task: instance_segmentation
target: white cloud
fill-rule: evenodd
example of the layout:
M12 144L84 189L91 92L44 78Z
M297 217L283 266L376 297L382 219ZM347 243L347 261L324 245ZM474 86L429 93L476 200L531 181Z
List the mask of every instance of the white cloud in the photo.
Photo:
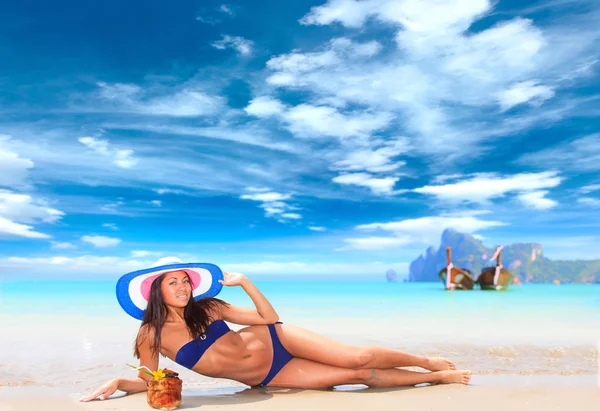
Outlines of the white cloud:
M244 194L239 197L242 199L256 201L261 203L259 206L265 210L265 216L275 218L280 222L285 222L289 220L297 220L302 218L301 214L290 212L299 208L289 205L286 201L292 198L292 194L284 194L272 191L267 191L263 188L251 187L247 189L255 194Z
M524 204L533 206L534 208L544 210L554 207L559 203L555 201L544 197L549 193L545 190L540 190L521 194L517 196Z
M308 14L302 18L300 22L307 25L328 25L336 22L350 28L360 28L370 18L374 18L386 23L401 27L405 32L419 34L423 36L433 36L445 34L456 35L466 30L477 19L490 12L492 3L488 0L457 0L439 1L405 0L401 1L391 0L329 0L326 4L312 8Z
M577 80L582 77L591 77L595 74L594 67L600 60L600 59L592 57L588 60L578 64L577 68L568 73L564 74L560 79L562 81L570 81Z
M438 175L434 177L433 182L433 183L438 184L442 184L450 180L457 180L465 177L465 175L463 174L452 174L448 175Z
M300 20L300 24L313 25L327 25L338 22L349 28L360 28L373 12L370 8L375 4L371 1L339 0L330 0L324 5L312 7L309 13Z
M399 177L391 177L377 178L367 173L353 173L351 174L343 174L332 179L333 182L344 185L355 185L369 188L374 194L381 195L394 194L393 188Z
M109 146L108 141L104 140L100 140L93 137L82 137L78 139L78 141L92 150L100 154L106 155L106 156L110 155L112 150L109 151Z
M5 235L36 239L43 239L50 238L50 235L38 232L29 224L44 223L54 223L64 216L63 212L50 207L44 200L36 199L26 194L19 194L9 190L0 189L0 235ZM27 187L28 170L35 164L30 160L21 158L18 154L2 147L3 143L10 142L9 137L0 135L0 186L15 187Z
M590 184L592 185L587 185L580 188L579 191L579 192L583 194L587 194L596 191L600 191L600 184Z
M538 197L538 205L543 203L547 205L550 200L544 201L539 195L539 189L556 187L561 183L562 179L557 172L551 171L537 173L523 173L510 176L502 176L492 173L483 173L475 174L472 178L444 185L426 186L413 190L418 193L432 195L443 201L454 202L459 202L486 203L492 199L502 197L507 194L512 192L521 193L525 195L521 200L531 203L537 201L533 199ZM531 195L534 191L538 194Z
M273 70L280 71L279 75L286 73L291 75L304 72L308 72L318 68L330 66L337 64L339 60L335 53L331 49L324 52L314 53L296 53L286 54L276 57L271 58L267 63L267 67ZM274 82L281 86L280 80ZM267 81L273 83L273 78Z
M169 134L183 136L192 136L238 143L251 146L290 153L296 153L300 152L298 145L293 142L287 141L275 141L270 138L266 138L271 134L268 130L256 125L234 126L202 127L196 127L180 125L164 125L141 123L136 124L118 124L113 126L120 129L148 131L154 133Z
M561 143L554 147L549 148L536 152L523 155L519 158L518 163L543 167L558 167L571 170L591 172L600 171L600 133L596 133L573 140L569 142Z
M363 43L358 43L346 38L336 38L329 41L326 45L323 51L307 53L294 52L274 57L267 62L267 68L277 72L267 79L268 83L278 86L287 85L298 85L303 83L299 76L305 73L309 73L315 70L330 68L346 64L346 59L356 62L361 62L366 61L380 52L382 48L381 44L375 41Z
M130 150L117 150L113 163L122 168L130 168L134 166L138 163L138 160L132 157L134 151Z
M204 16L200 15L195 17L196 20L207 24L214 25L219 23L222 21L219 19L208 16Z
M309 226L308 229L313 230L311 231L323 232L327 230L325 227L319 226Z
M13 188L27 186L28 173L31 168L33 168L34 164L30 159L20 157L20 155L8 149L3 147L3 141L9 141L9 139L0 135L0 186Z
M472 234L479 230L506 225L503 222L491 220L483 220L478 218L470 212L464 212L462 217L458 212L450 214L445 214L438 216L424 217L391 222L366 224L357 226L356 229L361 230L370 231L378 229L396 234L407 235L411 237L417 241L426 243L438 241L443 231L448 228L452 228L460 232Z
M316 181L310 188L297 184L297 175L314 169L312 162L298 161L297 154L306 153L305 144L289 138L278 136L262 127L249 125L238 127L221 126L206 128L207 137L201 130L192 137L168 136L143 133L144 137L128 143L135 153L144 153L137 165L123 173L115 173L117 167L107 158L70 138L65 139L64 135L74 131L61 132L36 140L37 130L29 130L16 145L16 152L27 152L36 164L36 181L55 183L72 183L76 185L120 187L127 189L137 188L146 190L156 188L178 189L186 195L193 196L209 191L225 194L240 195L244 186L259 185L281 186L282 182L293 185L290 189L314 192L320 188ZM127 211L136 212L130 207L116 203L102 208L106 213L123 214ZM98 211L100 196L91 211ZM205 152L208 143L215 151ZM178 144L168 144L174 137ZM238 141L242 144L232 144L231 141ZM198 178L198 176L210 176L210 178Z
M63 242L53 241L51 242L53 250L54 249L75 249L76 247L75 245L69 242Z
M134 166L138 163L138 160L132 157L134 151L130 150L113 149L107 140L103 140L92 137L82 137L77 140L90 149L97 153L107 157L111 157L114 164L121 168L130 168Z
M277 71L278 77L270 77L267 81L272 84L277 85L285 85L286 83L283 76L288 75L290 79L294 79L297 75L318 69L336 66L345 63L343 59L350 59L356 61L364 61L378 54L382 49L381 44L375 41L371 41L363 43L358 43L343 37L341 38L334 38L327 43L323 51L318 52L306 53L294 52L271 58L266 64L269 69Z
M261 192L257 194L245 194L240 197L243 199L264 202L278 202L292 198L290 194L283 194L275 192Z
M99 81L99 98L110 105L105 107L100 105L93 109L98 110L150 115L181 117L191 117L204 116L218 113L224 106L223 98L209 95L197 88L189 87L170 93L159 95L153 89L144 89L136 85L119 83L111 84Z
M336 249L340 251L347 250L380 250L399 247L410 243L411 239L407 237L365 237L363 238L352 238L344 239L348 246Z
M337 108L328 106L317 106L309 104L301 104L291 107L287 107L280 101L268 96L254 98L244 110L249 114L261 118L276 116L285 123L288 129L298 137L310 137L314 138L333 137L345 138L354 137L368 137L371 133L385 128L392 120L392 116L385 112L352 111L347 114L340 112Z
M479 219L477 215L486 213L482 211L471 212L457 212L449 214L388 222L382 222L360 225L354 228L360 231L378 231L388 234L388 236L374 236L362 238L350 238L343 240L350 245L341 248L345 250L351 249L372 250L392 248L415 243L430 245L439 243L442 232L449 227L464 233L474 234L480 230L507 225L500 221Z
M219 7L219 11L220 11L231 16L235 15L234 14L233 10L228 5L224 4Z
M360 171L364 170L373 173L393 171L406 164L404 161L394 160L395 157L410 150L406 140L407 139L399 138L383 143L382 147L376 149L359 147L347 154L345 159L337 161L330 167L334 170L349 171Z
M117 225L113 223L104 223L102 226L102 227L111 229L116 231L117 230L119 229Z
M60 272L64 274L81 276L82 272L86 275L97 275L110 276L121 275L133 271L149 267L153 261L136 260L128 258L109 256L102 257L100 256L87 255L75 257L69 256L54 255L45 257L20 257L16 256L0 259L0 267L12 269L27 269L28 273L48 275L48 265L60 266Z
M286 109L285 105L278 100L268 96L263 96L261 97L256 97L250 101L249 105L244 109L248 114L258 117L268 117L282 113Z
M503 112L513 107L528 102L532 105L537 106L541 105L544 101L553 97L556 93L548 86L537 85L535 81L527 80L516 84L504 91L498 93L498 100Z
M482 29L470 30L475 22L491 14L496 3L488 0L363 0L331 0L323 5L315 7L300 21L304 24L341 24L348 28L368 30L362 26L370 19L396 31L395 37L397 49L374 61L342 53L328 42L319 51L293 52L272 58L266 65L271 74L266 80L269 85L309 93L317 101L336 99L340 107L359 107L363 111L377 113L383 110L402 122L402 130L414 143L416 149L445 161L458 161L466 154L481 156L485 151L480 143L515 133L544 121L536 108L544 101L551 105L548 110L555 109L558 102L549 100L563 86L562 79L576 71L598 53L595 43L599 32L591 17L584 24L563 18L560 23L537 27L532 20L520 18L503 19L493 26ZM516 119L501 111L520 104L522 109L518 119L527 121L509 122ZM576 114L577 110L572 106L562 111L562 117ZM578 81L585 78L578 74L574 79Z
M582 198L578 198L577 201L582 204L593 206L597 207L600 206L600 199L589 197L580 197Z
M116 202L105 204L100 207L100 210L108 214L117 214L120 212L119 208L124 205L124 201L116 201Z
M162 207L162 201L158 200L154 200L150 201L150 203L151 204L157 207Z
M230 48L236 50L239 55L244 56L248 56L252 54L253 48L253 41L242 38L244 37L237 36L223 35L221 40L217 41L212 44L213 47L218 49L223 50Z
M80 238L83 241L89 243L99 248L112 247L116 246L121 243L121 239L95 235L86 235Z
M184 192L183 190L175 189L164 188L160 188L158 189L154 189L155 192L160 195L169 194L184 194Z
M131 251L131 256L136 258L153 257L159 257L164 254L160 252L149 251L145 250L135 250Z
M99 88L100 96L108 100L121 101L133 101L132 99L137 95L143 92L143 89L139 86L132 84L128 84L120 83L110 84L103 82L99 82L96 84Z
M347 138L348 137L367 137L372 133L388 126L392 119L391 114L384 112L362 112L356 111L347 115L339 112L336 108L324 106L315 106L308 104L301 104L291 108L283 114L282 118L288 125L289 130L296 135L300 137L311 137L322 138L323 136Z
M4 217L11 220L24 223L36 223L40 222L49 223L55 223L65 215L62 211L49 207L45 201L41 200L34 200L31 196L24 194L17 194L7 190L0 190L0 216Z
M215 114L217 109L221 107L222 100L216 97L210 96L200 91L190 90L184 90L173 95L150 100L147 104L140 104L138 107L141 112L148 114L182 117L188 117L201 116L211 114Z
M33 227L27 225L16 223L10 220L0 216L0 237L4 234L8 235L21 237L35 239L46 239L51 237L49 235L33 231Z

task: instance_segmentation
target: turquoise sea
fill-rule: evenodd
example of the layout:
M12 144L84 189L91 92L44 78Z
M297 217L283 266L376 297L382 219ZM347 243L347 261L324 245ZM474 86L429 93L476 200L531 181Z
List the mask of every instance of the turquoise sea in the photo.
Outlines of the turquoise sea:
M598 375L600 347L600 285L569 285L527 284L512 287L507 291L445 291L440 283L390 283L371 281L255 281L257 285L270 300L280 315L282 321L303 327L350 344L363 345L380 345L426 355L442 355L453 359L459 367L472 369L475 375ZM68 384L76 391L83 391L111 377L133 375L125 363L134 361L131 348L139 323L122 312L115 298L115 281L61 281L31 282L1 281L0 286L0 320L3 344L9 349L0 350L0 384L12 386L52 386ZM219 297L233 304L250 306L251 302L240 287L224 288ZM180 370L188 385L228 384L190 373L166 359L164 365Z

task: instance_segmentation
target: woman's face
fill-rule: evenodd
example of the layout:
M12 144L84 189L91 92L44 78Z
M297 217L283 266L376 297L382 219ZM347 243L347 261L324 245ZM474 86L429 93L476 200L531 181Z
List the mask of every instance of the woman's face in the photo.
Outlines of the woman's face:
M188 274L184 271L174 271L166 273L161 285L161 290L165 303L170 306L179 307L185 307L191 297L192 286Z

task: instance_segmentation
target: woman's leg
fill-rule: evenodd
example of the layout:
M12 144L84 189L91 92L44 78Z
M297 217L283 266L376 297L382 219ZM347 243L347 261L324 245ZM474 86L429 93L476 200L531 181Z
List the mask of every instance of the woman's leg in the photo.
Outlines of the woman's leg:
M333 366L295 357L282 369L268 385L274 387L305 388L329 388L337 385L354 384L362 384L372 387L390 387L411 386L423 383L457 383L468 384L472 372L463 370L451 370L432 372L418 372L396 369L350 369Z
M344 368L366 368L385 369L410 366L418 366L431 371L454 370L455 366L453 362L444 358L419 356L388 348L373 346L357 347L344 344L301 328L285 324L276 324L277 332L283 346L295 357L303 358L322 363Z

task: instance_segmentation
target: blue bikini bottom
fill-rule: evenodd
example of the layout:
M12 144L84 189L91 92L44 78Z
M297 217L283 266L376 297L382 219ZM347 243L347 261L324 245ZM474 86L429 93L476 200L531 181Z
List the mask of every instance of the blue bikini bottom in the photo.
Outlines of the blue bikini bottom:
M285 349L281 343L277 334L276 329L274 324L268 324L268 326L272 342L273 350L273 358L271 367L269 372L265 378L261 383L255 387L260 388L267 386L271 381L290 360L294 357ZM279 321L278 324L282 324Z

